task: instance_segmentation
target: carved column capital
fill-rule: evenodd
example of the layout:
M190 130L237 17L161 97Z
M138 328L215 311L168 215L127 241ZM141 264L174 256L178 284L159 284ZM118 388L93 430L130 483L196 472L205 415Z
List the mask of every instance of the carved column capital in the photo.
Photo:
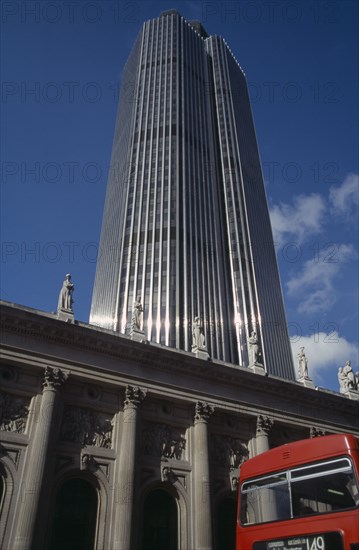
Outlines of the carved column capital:
M60 368L54 367L54 368L47 366L44 372L44 376L42 386L44 391L48 389L55 390L59 389L64 384L67 379L69 375L68 371L61 370Z
M141 405L146 395L146 391L136 386L127 385L125 391L124 409L132 408L136 408Z
M195 418L194 416L195 423L200 422L208 422L210 418L214 412L214 406L206 402L198 401L195 406Z
M320 437L325 435L326 433L324 429L314 426L313 425L310 429L310 438Z
M273 426L273 421L270 417L261 415L260 414L257 418L257 422L256 431L257 435L268 435Z

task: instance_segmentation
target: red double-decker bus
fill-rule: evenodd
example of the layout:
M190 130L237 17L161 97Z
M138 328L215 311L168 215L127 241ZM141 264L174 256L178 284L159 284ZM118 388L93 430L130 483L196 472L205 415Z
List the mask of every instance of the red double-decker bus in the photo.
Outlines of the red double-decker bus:
M352 435L340 434L319 437L295 442L272 449L249 460L241 466L236 541L236 550L359 550L359 438Z

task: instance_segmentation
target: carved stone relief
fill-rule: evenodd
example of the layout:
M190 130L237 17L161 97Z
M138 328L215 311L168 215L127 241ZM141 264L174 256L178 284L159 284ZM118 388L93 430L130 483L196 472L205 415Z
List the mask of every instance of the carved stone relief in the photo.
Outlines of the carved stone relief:
M230 481L231 479L231 489L232 491L236 491L238 488L239 481L238 477L234 476L231 476Z
M169 483L173 483L176 481L176 477L171 468L165 465L166 466L162 466L161 471L161 481L164 482Z
M27 402L22 398L11 395L6 393L0 392L0 430L7 431L7 432L24 433L26 426L26 418L27 420L29 402Z
M184 452L186 444L186 440L184 436L184 431L165 424L146 423L142 432L142 449L144 454L163 458L180 460L184 459Z
M224 436L217 434L213 434L211 438L211 456L214 462L222 466L228 467L231 471L237 469L248 457L249 453L246 445L239 440L228 436Z
M103 413L99 413L90 409L77 406L65 405L62 421L60 438L64 441L79 443L83 446L87 445L105 448L111 448L113 423L112 419L107 415Z
M97 463L94 457L90 454L85 453L81 456L81 460L80 469L84 470L95 471L97 467Z

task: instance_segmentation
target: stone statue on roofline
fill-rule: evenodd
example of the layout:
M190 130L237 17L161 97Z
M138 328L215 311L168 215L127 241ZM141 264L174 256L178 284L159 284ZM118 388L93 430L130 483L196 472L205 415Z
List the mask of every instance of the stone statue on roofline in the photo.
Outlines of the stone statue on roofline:
M359 378L358 374L355 374L352 368L350 360L347 360L344 367L339 367L338 372L338 377L339 387L340 393L345 395L350 398L355 400L359 400Z
M141 297L139 295L135 301L134 301L132 310L131 321L131 328L130 335L132 339L141 342L146 342L146 341L143 329L143 315L144 309L141 301Z
M200 317L196 316L194 319L192 326L192 346L191 351L198 357L202 359L209 359L209 355L207 347Z
M304 351L304 346L301 346L297 354L298 364L298 381L306 387L315 388L312 380L309 376L308 367L308 359Z
M356 390L357 388L357 383L355 375L351 365L351 361L347 360L344 367L343 368L343 372L347 378L348 380L348 388Z
M351 363L348 359L345 363L344 367L339 367L338 373L339 389L340 393L348 394L350 392L359 392L359 383L357 375L354 372Z
M263 362L262 354L262 350L260 345L260 341L256 330L253 329L250 335L247 340L248 357L249 363L249 367L254 373L258 374L265 375L266 373Z
M71 279L71 274L66 274L62 287L59 294L57 311L57 315L58 319L71 323L75 322L74 321L74 313L72 307L74 301L73 299L74 285Z
M134 331L141 331L142 329L142 315L144 310L141 302L141 298L142 297L138 296L137 300L134 301L132 312L131 326L131 330Z
M260 358L261 356L261 352L257 335L257 333L253 330L248 340L249 346L249 360L250 366L255 365L261 365L262 363Z
M309 379L308 368L308 360L304 352L304 347L300 347L299 351L297 355L298 361L298 376L300 380L302 378Z
M195 348L206 350L205 339L203 332L200 317L196 316L194 319L192 333L192 347L197 347Z
M74 285L71 280L71 274L67 274L64 281L59 295L58 306L58 310L72 311L72 305L74 302L72 297L74 290Z

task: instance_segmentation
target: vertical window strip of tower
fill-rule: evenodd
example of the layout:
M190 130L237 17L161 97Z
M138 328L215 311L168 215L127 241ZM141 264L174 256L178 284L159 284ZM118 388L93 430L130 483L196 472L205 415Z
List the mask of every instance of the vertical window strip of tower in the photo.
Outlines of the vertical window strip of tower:
M155 152L154 145L154 135L158 130L158 120L156 125L155 117L156 99L157 92L156 81L157 63L151 60L157 60L158 52L158 42L159 24L156 22L152 22L152 45L150 54L146 56L146 63L150 68L150 85L148 88L144 80L144 85L148 89L147 106L147 119L145 120L146 136L146 151L144 148L144 159L148 158L148 166L144 173L142 198L143 202L139 225L141 231L140 236L140 254L142 270L137 281L138 291L145 309L146 329L151 339L152 323L151 311L148 310L148 301L150 280L146 277L149 266L153 269L153 262L148 262L151 258L154 248L152 240L155 234L154 219L154 215L151 216L151 211L153 191L153 161ZM148 136L148 129L150 132Z
M218 123L220 116L216 99L216 69L218 73L218 56L213 53L216 49L216 42L210 38L205 41L209 64L210 84L209 88L211 101L211 113L213 121L212 127L213 135L213 146L216 154L212 153L212 157L215 161L216 201L215 208L218 214L220 221L217 228L215 250L222 251L221 263L220 270L218 274L220 285L220 320L222 341L227 343L224 347L225 359L234 363L238 363L238 350L236 333L234 319L234 308L233 289L229 283L232 279L231 275L232 271L230 265L232 261L230 242L227 236L227 224L222 224L226 217L226 210L225 203L226 199L230 202L230 198L225 197L226 189L221 182L220 167L224 167L221 158L223 154L223 148L220 147L220 126Z
M234 209L235 199L235 185L234 180L237 174L229 161L231 157L231 151L230 130L228 116L226 118L226 92L228 89L228 83L224 79L223 62L221 48L221 39L217 37L211 37L207 42L213 60L214 82L214 88L216 100L218 131L220 143L222 170L222 175L224 186L224 190L225 208L227 220L227 232L229 255L231 268L232 294L232 298L235 305L235 317L232 321L236 329L238 348L238 352L240 363L243 364L246 358L245 341L245 333L244 329L248 322L243 292L243 277L239 269L238 258L237 245L240 241L240 235Z
M239 192L241 209L243 213L241 217L243 221L243 254L241 259L246 275L247 283L246 288L250 306L250 325L248 328L248 336L252 330L255 330L258 338L261 343L262 355L264 366L266 366L266 350L264 345L262 329L262 317L260 309L260 303L258 299L255 272L255 266L253 261L252 248L253 239L258 226L262 224L263 219L259 211L263 206L263 202L260 197L260 193L253 193L252 186L255 180L252 173L252 168L249 164L249 159L253 159L255 154L253 143L248 135L248 140L244 140L242 128L245 126L248 132L248 127L245 123L242 109L239 103L242 98L242 94L247 92L243 74L238 70L238 66L227 46L224 45L223 50L226 61L228 76L232 92L232 102L235 102L233 126L234 138L237 145L240 162L241 177L239 183ZM248 219L248 207L257 209L259 219L261 219L261 224L256 223L254 228L250 227ZM258 157L257 164L260 162Z
M227 134L230 141L230 145L231 151L229 161L231 168L231 173L233 166L236 176L233 187L234 191L234 211L240 213L240 222L238 230L239 238L234 244L237 250L238 269L240 274L244 308L246 313L246 320L244 330L246 342L253 330L257 333L257 337L261 340L260 319L258 305L255 300L254 291L254 280L252 271L253 265L250 260L250 232L248 226L246 197L244 191L244 183L246 163L243 163L238 140L238 131L242 131L242 127L237 129L237 121L239 117L238 109L238 105L233 103L233 95L236 90L237 83L234 76L240 74L237 65L235 74L230 64L233 63L233 59L224 41L220 43L221 59L221 65L223 69L227 92L225 98L226 117L230 131ZM244 341L242 345L247 345Z
M128 184L128 190L132 195L131 203L128 203L127 211L126 230L129 237L128 243L127 254L122 256L122 264L125 269L125 288L119 301L122 312L121 315L121 324L120 328L121 332L125 332L127 328L129 320L129 313L132 309L132 305L135 298L134 293L134 281L135 271L134 258L136 254L136 244L137 234L135 231L135 213L137 206L138 183L140 170L140 160L143 155L144 141L147 129L143 127L143 107L145 100L146 89L144 83L144 77L148 67L141 68L148 51L150 31L150 24L146 23L143 28L141 50L140 68L138 76L139 85L136 106L136 116L138 123L138 132L136 132L137 148L132 143L131 158L135 169L131 172L131 178Z
M120 265L121 249L123 245L123 216L126 206L126 185L124 184L128 162L127 149L120 149L121 140L132 139L132 113L135 104L133 95L134 88L132 84L130 100L126 106L123 101L124 95L129 94L128 89L121 89L121 100L119 106L110 167L109 182L106 197L100 243L91 311L90 322L113 330L117 329L117 294L120 283L121 271ZM136 41L129 59L124 70L124 79L134 84L140 50L140 36Z

